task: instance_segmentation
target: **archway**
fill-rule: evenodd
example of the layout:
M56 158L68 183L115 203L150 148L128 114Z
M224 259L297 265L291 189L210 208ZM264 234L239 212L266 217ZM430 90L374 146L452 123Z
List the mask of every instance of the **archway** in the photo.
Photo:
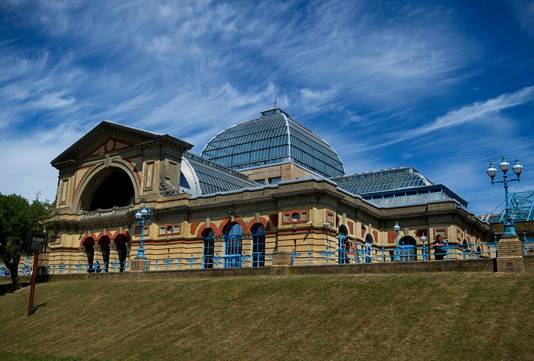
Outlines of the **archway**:
M94 272L93 264L94 260L94 248L95 242L93 238L89 237L84 240L82 245L83 245L86 254L87 260L87 264L88 264L87 268L87 272L90 273Z
M126 261L128 250L129 238L126 234L120 234L115 237L114 241L119 261L119 268L120 272L124 272L126 267Z
M107 236L103 236L99 239L98 243L100 247L103 259L104 265L104 272L108 272L109 267L110 247L110 238ZM99 268L97 265L97 269Z
M211 228L207 228L202 232L202 236L204 244L203 259L203 269L212 269L214 265L214 233Z
M240 268L242 263L242 235L243 235L241 226L237 223L230 223L226 225L224 235L225 244L224 257L224 268Z
M372 262L373 252L373 246L374 240L371 234L367 234L365 238L365 243L363 248L365 260L366 263L370 263Z
M265 266L265 227L260 223L252 225L251 230L253 243L252 258L252 267L261 267Z
M349 263L349 258L350 246L348 238L348 232L345 226L341 225L339 228L338 233L338 263L341 264L345 264Z
M133 204L135 200L135 191L134 186L130 177L123 169L116 167L108 167L97 173L89 182L83 191L80 201L80 209L86 211L93 211L99 209L109 209L115 207L123 207Z
M398 248L397 253L398 251L398 258L402 261L413 261L417 260L417 242L413 237L409 236L403 236L399 241Z

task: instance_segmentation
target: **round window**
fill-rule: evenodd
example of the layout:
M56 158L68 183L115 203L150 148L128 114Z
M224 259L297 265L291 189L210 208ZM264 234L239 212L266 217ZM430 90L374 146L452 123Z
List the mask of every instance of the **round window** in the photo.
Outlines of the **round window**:
M166 228L166 233L168 234L172 234L174 231L174 227L172 225L168 225Z
M298 222L300 219L300 214L298 212L294 212L293 214L292 212L291 218L293 222Z

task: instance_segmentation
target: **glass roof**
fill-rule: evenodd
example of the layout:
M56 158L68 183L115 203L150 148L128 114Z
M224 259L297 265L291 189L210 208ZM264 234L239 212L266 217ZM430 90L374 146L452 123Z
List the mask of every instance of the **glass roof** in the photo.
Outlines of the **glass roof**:
M289 115L279 108L272 108L261 113L261 117L232 126L219 133L207 144L202 153L202 157L213 161L226 167L240 170L285 162L293 162L320 175L328 177L344 175L343 165L338 155L330 145L314 133L292 119Z
M422 176L418 171L413 168L395 168L372 172L355 174L347 176L337 177L331 179L341 188L351 193L361 195L395 190L420 187L425 186L432 185L432 183Z
M510 197L510 205L512 214L512 218L514 222L525 222L534 221L534 191L527 191L525 192L520 192L512 193ZM501 213L495 214L486 214L481 216L480 218L485 221L489 223L502 223L505 215L504 209Z
M248 180L245 175L204 159L190 152L183 153L183 164L180 183L180 188L186 192L192 194L193 196L210 194L238 190L246 188L258 188L260 184Z

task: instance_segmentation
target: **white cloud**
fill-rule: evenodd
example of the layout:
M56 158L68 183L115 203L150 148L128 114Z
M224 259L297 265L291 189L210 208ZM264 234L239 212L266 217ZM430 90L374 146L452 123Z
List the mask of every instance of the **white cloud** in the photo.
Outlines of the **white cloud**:
M371 148L378 148L392 145L438 132L445 129L456 127L469 123L484 120L507 109L534 101L534 86L529 86L512 93L502 94L494 98L464 106L456 110L450 111L444 115L438 117L431 122L418 127L402 131L396 131L389 134L385 134L386 141L376 144ZM500 123L492 123L498 127Z
M330 106L332 102L335 98L337 94L336 88L332 86L328 89L322 90L315 90L307 88L300 89L300 99L301 105L306 111L310 112L314 112L325 111Z
M9 10L28 33L39 28L38 41L0 40L0 145L7 150L0 155L0 161L11 162L9 176L0 181L0 191L19 191L31 197L39 189L49 197L55 190L56 174L49 161L82 134L104 119L183 137L197 146L197 152L217 132L227 126L253 117L273 103L274 97L297 119L305 122L331 142L341 155L349 172L397 166L397 159L375 151L391 140L395 145L399 136L421 147L408 132L394 133L403 126L411 128L422 137L466 124L489 115L495 115L532 95L509 93L491 100L475 103L448 113L425 125L401 124L399 114L406 118L426 100L436 101L480 68L475 62L484 55L472 36L461 33L454 13L443 7L424 6L378 7L371 1L346 2L333 0L307 3L268 1L261 2L169 1L118 1L78 3L54 0L50 1L11 3ZM439 141L450 142L451 138L443 137ZM485 149L482 139L476 146ZM43 182L31 182L40 176Z
M530 0L515 0L512 4L517 18L521 26L526 32L526 33L532 37L534 37L534 1Z

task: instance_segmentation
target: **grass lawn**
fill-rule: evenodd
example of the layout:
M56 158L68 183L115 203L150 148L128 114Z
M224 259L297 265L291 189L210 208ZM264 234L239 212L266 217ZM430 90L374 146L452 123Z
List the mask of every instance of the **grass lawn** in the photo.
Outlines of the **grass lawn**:
M316 360L534 360L534 275L456 273L394 275L334 275L151 280L141 281L57 281L38 285L36 303L43 304L30 318L25 316L29 288L0 296L0 357L2 361L23 360Z

